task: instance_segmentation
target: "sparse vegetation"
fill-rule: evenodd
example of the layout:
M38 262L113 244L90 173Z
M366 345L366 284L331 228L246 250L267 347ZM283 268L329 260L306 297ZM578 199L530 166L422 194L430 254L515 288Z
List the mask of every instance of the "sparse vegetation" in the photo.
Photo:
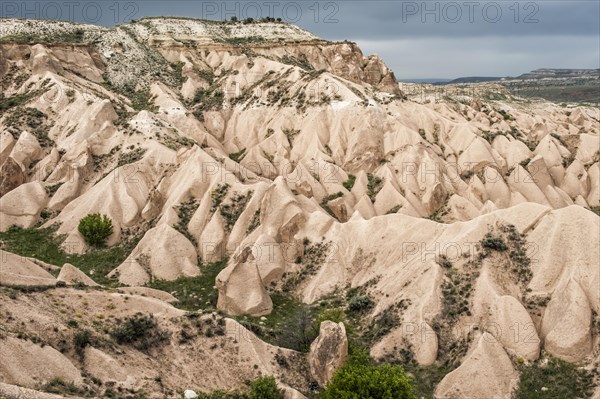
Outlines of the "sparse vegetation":
M397 205L389 209L386 213L387 214L394 214L398 212L402 207L401 205Z
M321 202L321 207L326 210L326 212L332 216L332 217L337 218L332 210L329 206L328 203L333 200L343 197L343 193L342 192L339 192L332 194L325 197L323 199Z
M91 344L92 340L92 336L90 330L80 330L75 333L73 340L75 349L78 355L82 357L86 347Z
M154 99L150 93L149 89L138 89L131 83L126 83L120 88L111 86L109 80L106 84L109 89L115 90L126 97L131 101L131 107L136 111L140 111L144 110L155 111L156 109L153 102Z
M500 110L498 111L505 121L506 120L511 120L512 118L510 114L504 110Z
M197 105L194 110L194 114L198 120L204 122L204 112L214 110L222 110L225 98L223 91L221 91L218 83L213 83L208 89L199 88L196 92L191 105Z
M249 191L245 194L235 193L230 199L230 203L221 203L219 209L222 217L225 222L225 229L230 232L245 209L252 197L254 191Z
M182 277L176 280L171 281L161 280L154 280L148 284L149 287L171 293L179 300L174 306L189 311L196 311L200 309L216 309L218 294L217 290L214 288L216 277L226 266L228 260L199 266L201 273L198 277Z
M119 283L107 278L107 274L123 262L138 242L139 236L108 249L95 249L81 255L66 254L60 247L64 237L53 237L54 229L23 229L14 227L5 232L0 232L0 240L5 244L3 249L22 256L32 257L54 265L62 265L66 263L71 263L99 283L108 287L113 287Z
M284 129L282 130L285 135L286 136L291 147L293 147L293 138L300 133L300 130L292 129Z
M569 167L575 160L576 159L574 155L569 156L564 158L563 157L562 164L565 169L569 168Z
M492 143L497 136L504 136L507 135L503 132L498 132L500 131L494 132L486 131L482 131L482 138L483 138L490 143Z
M430 220L434 221L438 223L445 223L443 217L447 215L449 211L449 209L447 205L449 197L446 200L445 204L432 214L426 218Z
M48 121L48 116L36 108L26 107L17 107L6 117L5 122L13 136L16 140L19 134L24 130L26 130L35 136L41 147L49 147L54 145L54 143L48 136L49 131L53 125L53 123ZM0 104L0 116L2 113Z
M177 151L181 148L185 147L190 148L197 144L195 141L187 137L182 136L178 135L162 135L159 137L159 141L168 148Z
M134 163L142 159L145 153L146 153L146 149L140 148L136 148L131 151L126 153L121 153L118 160L117 167L120 167L129 164Z
M214 213L219 207L227 195L228 191L230 187L228 183L219 184L218 186L211 191L211 196L213 204L211 208L211 213Z
M373 321L362 337L364 342L368 344L369 346L374 344L397 327L400 326L400 319L396 311L395 307L389 307L379 314Z
M527 168L527 167L531 160L531 158L528 158L520 162L520 164L523 168Z
M487 233L481 241L482 246L485 248L497 251L506 251L508 248L502 237L495 236L491 233Z
M170 64L170 65L173 71L173 77L174 81L178 83L180 87L185 81L185 77L183 75L183 68L186 64L183 62L178 62Z
M282 63L291 65L296 66L306 71L314 71L315 68L313 66L309 61L306 55L302 54L300 57L296 57L287 55L283 56L280 60Z
M520 373L520 381L513 397L516 399L552 399L575 398L590 398L593 392L594 385L592 373L562 360L550 356L547 361L539 360L530 365L521 364L518 366Z
M16 95L12 97L6 98L2 92L0 95L0 116L2 116L4 112L12 108L22 105L26 103L33 98L41 94L35 90L34 92L29 92Z
M89 64L86 68L70 63L58 77L67 97L52 104L46 104L38 98L44 90L30 91L37 87L53 87L51 77L41 85L36 76L31 75L31 56L24 45L15 46L19 61L9 57L3 65L0 100L0 117L7 132L17 139L24 130L34 135L42 147L41 153L32 142L31 148L18 148L12 155L24 165L22 177L18 168L13 168L16 182L6 180L10 191L23 182L28 182L38 193L40 189L55 200L42 202L36 227L56 222L54 227L47 229L23 229L15 227L0 233L0 248L22 256L33 257L58 266L70 262L103 286L85 288L83 284L72 285L61 282L50 287L34 286L0 287L5 302L2 306L0 340L12 336L38 344L55 347L67 356L77 368L82 368L83 384L56 379L44 384L40 383L34 388L66 396L145 399L144 392L135 393L109 380L97 381L85 366L84 355L93 346L112 356L134 353L133 348L148 352L148 356L138 353L133 360L156 362L156 373L142 373L140 383L147 389L154 390L147 397L178 397L184 387L173 387L173 365L158 357L171 353L172 349L151 354L154 348L159 348L172 339L165 327L174 328L173 345L194 355L185 366L203 366L203 357L219 362L245 345L237 348L240 335L226 334L224 312L231 309L224 300L224 311L217 311L218 292L215 286L216 277L227 265L227 258L217 263L205 264L198 258L199 277L183 277L173 281L163 281L151 276L147 286L173 294L179 300L172 305L190 312L163 320L163 316L139 313L128 317L123 316L123 302L129 310L139 305L134 296L153 294L113 293L120 283L105 276L124 262L129 254L147 269L149 257L145 254L131 254L132 249L153 222L143 222L149 218L165 221L164 212L178 215L173 227L200 249L196 238L187 228L200 205L199 200L180 195L185 192L197 195L211 183L193 181L194 176L183 176L191 178L186 187L173 180L181 177L181 166L192 165L185 159L208 165L211 158L222 166L249 161L248 150L258 161L264 154L264 167L260 166L257 180L227 168L232 174L227 179L232 185L215 183L203 211L210 211L199 223L203 226L212 217L223 220L225 238L231 236L226 249L224 243L217 250L232 250L235 244L250 243L247 236L251 234L260 240L270 237L289 255L287 246L301 243L302 247L292 249L292 259L286 259L285 268L259 270L268 283L265 287L273 302L273 312L263 317L235 316L236 320L269 343L301 352L293 352L280 349L270 349L266 361L278 370L275 378L263 376L252 382L255 377L264 373L265 360L243 355L242 366L229 367L229 360L223 367L224 374L239 373L235 381L245 380L244 385L237 391L216 391L198 396L203 399L283 399L282 393L277 387L277 381L295 387L311 399L386 399L426 397L431 399L436 386L444 375L460 365L478 332L452 335L456 328L471 320L475 288L483 265L491 271L490 275L500 286L498 292L514 296L524 305L538 328L552 292L544 292L528 287L533 275L525 236L515 226L494 225L479 243L475 256L468 259L466 252L450 260L446 255L439 255L420 267L415 260L407 270L397 258L408 254L388 241L398 239L392 231L410 230L412 223L407 223L404 215L380 216L370 222L384 229L371 234L373 239L384 242L383 246L368 248L364 241L354 242L342 224L321 223L326 218L321 211L311 215L318 202L331 215L340 215L347 198L343 196L356 185L356 176L348 174L346 181L328 181L315 171L295 182L285 179L296 196L288 213L274 221L269 198L255 198L250 188L256 183L261 195L271 181L281 181L281 171L289 166L292 171L306 168L310 162L321 163L335 155L335 163L356 173L363 169L358 191L365 191L373 203L379 195L377 214L402 212L411 213L407 207L422 211L418 198L435 202L434 212L429 219L439 222L465 218L470 212L466 207L460 216L461 201L476 202L481 186L475 177L470 183L444 181L444 187L457 196L458 212L454 217L446 204L438 208L439 198L430 198L414 181L401 183L400 193L414 203L383 197L382 188L394 182L380 176L396 173L398 180L408 173L399 164L411 161L430 161L441 165L439 146L448 164L457 164L482 152L467 153L463 137L452 137L456 143L446 152L441 140L449 140L434 122L443 120L445 127L460 126L486 126L492 131L480 131L479 136L492 143L498 135L511 135L532 149L536 149L536 140L543 136L534 124L543 120L545 126L558 126L562 136L550 135L573 154L577 153L580 138L593 141L598 129L591 121L596 121L589 110L572 108L575 118L566 119L566 108L544 107L540 117L534 110L527 110L525 101L514 107L514 117L503 110L497 112L493 107L505 106L498 103L482 105L480 99L461 95L462 99L446 106L441 98L426 100L431 104L424 108L417 101L404 109L397 96L389 97L386 92L391 74L380 80L379 88L356 81L356 71L366 75L371 67L378 67L376 58L365 58L351 45L352 58L348 68L335 67L331 73L316 69L301 52L313 45L312 36L306 36L299 30L287 37L287 26L275 26L273 31L264 32L269 42L259 46L248 45L267 41L261 36L231 37L243 35L254 35L263 26L250 26L258 22L276 22L272 17L259 20L247 19L242 21L232 18L231 22L206 22L208 35L217 32L222 44L206 47L206 42L194 40L189 37L198 31L183 24L165 28L163 21L156 26L144 20L134 28L125 26L118 27L119 35L110 36L108 41L101 37L107 30L74 31L50 37L65 43L90 43L85 46L50 46L47 50L65 52L75 48L85 59L89 55L96 65ZM122 167L142 160L147 153L140 145L151 150L157 144L159 152L153 151L152 163L147 190L143 186L141 191L149 191L142 217L136 217L133 227L112 230L124 225L121 219L132 219L111 211L112 222L107 215L93 214L81 219L78 229L92 248L80 255L82 248L60 249L71 244L56 233L58 226L68 220L73 205L67 206L59 219L54 218L61 212L67 188L56 182L68 182L76 169L81 180L78 195L85 195L98 181L98 177L115 166ZM590 396L598 364L581 362L592 371L549 357L542 349L540 360L532 362L509 354L521 377L514 399L552 399ZM358 349L370 350L378 342L397 333L401 337L416 308L412 307L407 311L411 298L415 299L430 279L442 287L427 290L441 295L438 316L432 320L426 316L428 324L436 331L438 350L435 364L430 367L418 367L414 352L423 348L401 338L390 347L386 345L383 365L374 363ZM351 359L336 375L333 382L319 393L306 368L306 353L319 331L319 324L325 320L344 323L350 342ZM327 117L343 117L362 110L348 90L354 92L372 111L367 113L387 118L385 123L375 126L375 136L365 139L367 120L358 123L329 121L316 127L330 126L334 135L341 128L342 139L331 137L325 142L303 140L324 132L303 131L302 137L296 127L308 126L305 120L319 119L318 108L306 113L307 106L316 106L345 99L350 103L336 104L332 112L326 111ZM422 142L415 148L404 146L408 139L390 137L388 128L401 125L416 129L422 122L427 130L418 129L420 136L432 142ZM579 160L563 154L562 165L566 168L575 163L570 172L581 169L580 163L586 162L579 180L585 180L585 170L591 169L600 158L600 152L592 156L578 154ZM241 137L233 126L243 120L236 117L243 112L253 115L250 140ZM447 229L421 219L420 226L427 230L414 239L420 242ZM190 73L203 88L194 93L182 89L184 65L186 74ZM478 176L487 188L492 182L490 177L486 183L480 166L491 160L477 160L473 163L479 166L466 172L465 177ZM11 316L9 310L14 313L33 305L42 305L43 318L27 314ZM330 91L315 91L311 84L324 82L340 87L343 97ZM493 160L502 171L506 171L507 156L503 148L496 149ZM180 51L186 62L170 63L177 58L171 53L167 60L161 55L163 42L168 48ZM208 367L206 381L196 381L202 387L218 386L222 381L209 374L217 369ZM101 110L93 125L69 120L68 115L82 118ZM354 216L350 233L374 232L360 228L361 207ZM47 40L47 34L39 35L13 35L12 40L22 39L31 42ZM600 327L597 311L592 311L592 337L597 337ZM244 291L244 282L234 275L228 288ZM154 117L135 117L134 109L155 111ZM152 93L160 93L160 112L148 87L159 82L161 87L154 86ZM118 235L123 239L113 248L105 248L107 240ZM54 120L61 120L51 134L60 142L58 147L48 136ZM241 84L242 95L233 99L230 88ZM96 87L100 81L97 71L105 71L105 89ZM465 237L459 230L464 223L455 223L455 241ZM385 159L370 147L375 144L385 147ZM131 368L130 356L120 356L119 361L126 368ZM113 105L118 117L114 123L117 130L110 126L113 115L108 102ZM201 121L207 118L206 127L188 119L192 113ZM570 191L590 191L584 182ZM521 166L533 170L529 158L520 162ZM326 239L341 240L342 248L337 248ZM328 255L335 256L338 264L327 265ZM212 147L204 152L194 146L201 145L189 137L202 140L201 148ZM324 274L334 274L336 278L330 286ZM59 108L68 102L74 103L66 113ZM461 128L452 130L451 134L470 134ZM87 150L80 142L91 134ZM4 156L9 156L13 143L10 139ZM332 193L323 197L322 189L315 190L315 184ZM263 74L257 77L244 76L249 67L253 74ZM313 196L306 184L307 177L314 190ZM222 145L236 153L222 153ZM433 280L427 277L432 271L439 274ZM330 51L324 51L319 57L331 57ZM548 150L540 147L536 153L544 155ZM124 281L128 270L119 268ZM26 147L30 144L24 139L18 147ZM590 210L600 216L600 206ZM179 203L170 201L176 197L186 201ZM67 53L58 55L61 60L69 58ZM327 58L318 64L332 65ZM509 191L516 191L515 185L508 184ZM287 140L289 147L277 148ZM55 277L60 271L49 267ZM259 227L262 219L270 225ZM309 304L303 303L307 296L312 298ZM161 40L165 36L172 35L172 40ZM350 197L352 208L356 207L355 200ZM277 60L289 64L277 66ZM580 195L589 200L589 192ZM501 124L506 131L496 131ZM370 143L356 143L357 138ZM164 210L165 203L174 208ZM313 243L307 237L302 241L303 234L310 236ZM582 215L597 220L592 214ZM365 150L356 155L357 148ZM295 151L287 151L295 144ZM110 183L108 176L102 183ZM128 186L129 192L137 188ZM303 154L300 147L308 149ZM230 234L237 224L235 234ZM507 174L514 170L513 164ZM99 109L106 104L108 109ZM590 275L584 270L582 275Z
M456 320L463 315L470 315L471 313L469 309L471 296L473 292L473 281L479 272L470 268L466 268L461 272L452 269L448 270L447 279L442 283L443 305L443 314L447 319L452 321Z
M84 238L87 244L96 247L101 247L105 245L106 241L113 233L113 228L111 219L106 215L102 215L98 213L90 214L81 219L78 226L78 230Z
M173 227L187 238L195 245L197 244L197 240L195 238L191 233L188 228L189 223L194 214L200 205L198 201L194 198L190 198L189 200L182 203L175 208L179 219L177 223Z
M277 386L275 378L270 376L263 376L249 383L249 388L245 390L229 391L216 390L211 393L199 393L198 399L284 399L283 393Z
M345 188L349 191L351 191L354 185L356 180L356 176L350 174L349 176L348 174L348 180L342 183Z
M261 43L266 41L265 37L259 36L249 36L245 37L234 37L224 38L223 41L228 44L236 46L240 46L253 43Z
M15 43L25 43L29 44L36 43L65 44L80 44L85 42L85 30L77 28L77 29L48 33L21 33L5 36L0 38L0 42Z
M449 260L447 256L443 254L442 254L438 256L438 258L437 263L442 267L446 269L450 269L453 267L453 263Z
M238 152L230 154L229 153L229 158L234 161L238 163L241 161L246 154L246 149L244 148Z
M367 174L368 182L367 188L368 190L368 195L372 202L375 202L375 199L377 195L382 188L383 184L383 179L370 173Z
M530 267L531 261L527 254L526 249L527 241L526 243L525 235L519 233L514 225L500 226L500 231L507 237L506 244L508 252L508 261L504 262L504 267L514 276L515 280L525 286L529 283L533 275Z
M316 273L324 262L328 259L330 244L321 242L313 244L306 238L303 243L304 248L303 252L303 256L299 256L296 260L296 264L303 264L303 268L299 272L286 276L285 282L283 286L283 291L289 291L301 283L308 277Z
M42 386L40 390L46 392L54 394L69 395L85 395L85 391L79 388L72 382L67 382L60 378L54 378Z
M46 192L50 198L51 197L56 193L56 191L65 183L58 183L56 184L50 185L45 187Z
M249 223L246 234L249 234L255 230L260 224L260 209L257 209Z
M292 296L286 293L271 293L271 298L273 302L273 311L263 319L251 317L238 318L239 322L262 339L274 345L303 352L308 352L311 343L318 335L320 326L315 323L317 313L314 306L304 304Z
M119 344L126 344L131 345L140 350L146 350L167 340L171 337L169 332L160 328L155 318L152 314L148 314L136 313L135 315L127 317L123 320L116 319L116 324L109 332L111 337Z

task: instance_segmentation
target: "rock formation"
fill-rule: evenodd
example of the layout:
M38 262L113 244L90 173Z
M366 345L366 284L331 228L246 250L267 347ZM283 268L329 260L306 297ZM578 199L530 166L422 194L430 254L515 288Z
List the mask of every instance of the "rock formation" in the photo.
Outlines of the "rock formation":
M331 380L334 374L344 363L348 356L348 341L345 328L343 323L336 323L329 321L321 322L319 336L311 345L309 356L309 364L312 377L322 386L326 386Z
M312 379L324 387L347 357L346 325L325 321L306 355L322 313L341 312L377 360L448 368L436 389L437 398L510 398L524 367L543 367L550 357L577 364L578 370L597 366L599 346L600 118L599 108L520 100L500 85L476 85L482 98L465 98L462 86L450 86L444 99L415 94L410 85L398 85L392 71L376 56L364 56L355 43L326 41L290 24L275 21L221 22L176 18L148 18L111 28L54 21L3 19L0 28L0 300L0 395L25 389L41 390L58 377L93 396L116 390L147 393L154 398L173 397L177 392L239 389L262 374L274 377L289 399L310 396ZM156 331L147 347L135 339L127 345L114 338L114 330L139 313L153 316ZM91 248L77 229L81 218L97 212L111 218L113 229L104 248Z

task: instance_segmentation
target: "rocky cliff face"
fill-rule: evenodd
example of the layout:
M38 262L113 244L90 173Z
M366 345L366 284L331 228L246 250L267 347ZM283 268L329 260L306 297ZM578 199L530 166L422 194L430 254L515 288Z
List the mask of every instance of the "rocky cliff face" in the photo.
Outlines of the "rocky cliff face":
M599 268L599 217L590 210L600 206L600 110L586 107L564 108L552 103L526 102L490 85L477 100L458 90L436 98L401 92L392 73L378 57L365 57L354 43L331 43L284 23L226 23L164 18L148 19L111 29L55 22L4 20L0 27L0 171L0 235L4 249L0 285L45 287L42 292L13 294L8 288L0 293L13 319L1 321L8 338L0 343L14 355L0 359L0 376L4 382L35 388L59 376L97 393L112 387L146 391L159 398L185 388L232 389L261 373L275 376L290 398L310 391L310 371L305 352L315 334L289 325L312 325L329 307L344 313L376 359L443 368L448 375L439 385L438 396L479 397L491 379L476 372L483 367L502 367L489 386L496 397L508 397L518 382L520 364L537 365L541 354L591 366L598 358ZM160 326L178 336L146 353L115 342L106 331L138 311L155 313ZM90 249L76 227L84 216L97 212L109 216L115 229L103 250ZM76 325L94 332L95 339L82 350L60 346ZM43 372L28 361L16 369L11 360L37 351L55 366ZM26 323L26 333L41 337L47 348L17 339L18 322L29 315L40 323ZM152 286L172 291L183 307L193 304L202 315L186 313L164 302L176 299ZM50 240L37 252L26 245L33 233ZM86 281L87 292L54 286L63 284ZM509 333L516 322L529 329L515 341ZM310 310L284 322L279 317L299 308ZM210 341L218 326L237 331ZM93 282L130 291L117 293L93 286ZM83 368L100 383L79 379ZM216 308L241 322L212 315ZM20 262L12 252L40 259ZM247 327L280 347L263 343ZM189 360L184 353L204 353ZM43 329L52 322L59 331ZM92 281L77 273L77 265Z

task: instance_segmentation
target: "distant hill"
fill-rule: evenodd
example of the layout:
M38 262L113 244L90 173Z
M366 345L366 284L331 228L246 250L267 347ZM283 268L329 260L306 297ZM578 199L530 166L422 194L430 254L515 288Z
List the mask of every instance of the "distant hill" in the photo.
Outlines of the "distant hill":
M541 68L523 74L516 77L483 77L479 76L463 77L451 80L447 79L438 79L440 80L427 79L427 81L419 82L412 80L413 83L451 84L479 83L484 82L491 82L505 80L529 80L553 78L563 79L566 78L596 78L600 77L600 69L563 69Z
M443 84L448 83L453 79L435 78L424 78L422 79L399 79L399 82L409 83L422 84Z
M494 81L498 81L506 78L501 77L462 77L450 81L445 83L448 84L473 83L487 82Z
M516 77L497 77L475 76L462 77L454 79L437 79L433 78L421 79L403 79L399 82L422 84L429 84L442 86L458 84L496 83L505 87L514 95L527 98L541 98L558 103L600 104L600 69L565 69L541 68L520 75Z
M600 76L600 69L561 69L541 68L521 75L516 78L519 79L531 79L554 78L586 77L595 77Z

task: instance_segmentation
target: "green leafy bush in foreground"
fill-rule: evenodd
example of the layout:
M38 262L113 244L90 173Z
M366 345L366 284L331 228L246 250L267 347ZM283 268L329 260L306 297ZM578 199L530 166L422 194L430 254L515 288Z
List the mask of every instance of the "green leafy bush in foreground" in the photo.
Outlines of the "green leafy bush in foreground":
M249 399L283 399L284 397L281 391L277 386L276 381L274 377L261 377L254 381L251 385L251 390L249 395Z
M200 393L198 399L283 399L284 397L282 391L278 388L274 377L259 377L250 384L250 389L248 393L238 392L240 391L232 392L226 392L218 390L208 394L206 393Z
M353 356L350 361L336 372L332 380L327 386L320 396L321 399L418 399L414 393L411 378L405 374L404 369L400 366L393 366L389 364L376 365L371 362L366 354L359 354Z
M97 213L90 214L81 219L78 226L78 230L84 238L87 244L98 247L104 246L105 243L108 238L113 232L112 220L105 215Z

